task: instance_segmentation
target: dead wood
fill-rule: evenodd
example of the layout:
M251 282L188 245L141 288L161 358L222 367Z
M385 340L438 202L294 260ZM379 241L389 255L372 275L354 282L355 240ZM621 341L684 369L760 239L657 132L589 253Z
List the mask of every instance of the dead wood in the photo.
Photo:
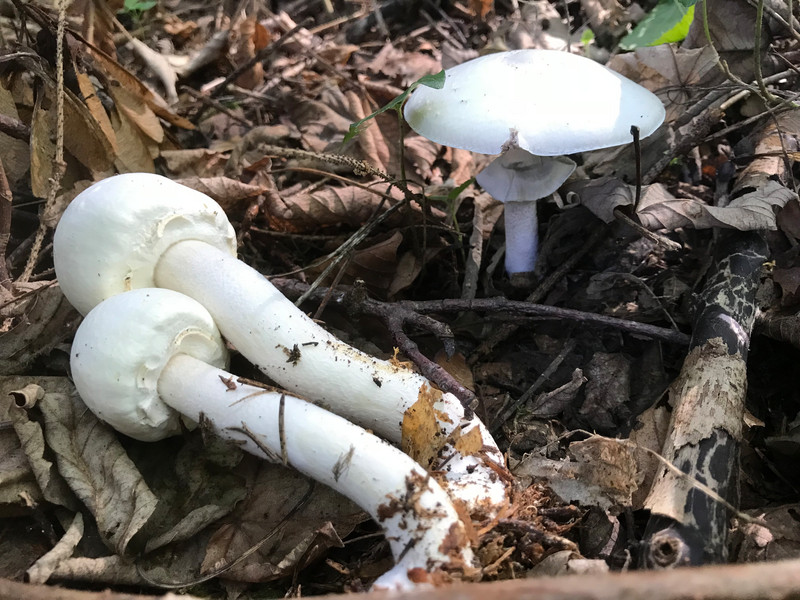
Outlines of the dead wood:
M643 547L643 562L650 567L662 568L680 565L722 562L727 560L730 508L738 506L739 443L741 439L747 384L746 369L748 348L756 312L756 295L763 263L767 260L768 250L763 237L758 232L724 232L719 235L714 255L714 265L703 290L694 322L691 350L670 393L674 409L663 456L689 477L682 477L665 467L657 475L646 502L651 512ZM732 195L734 204L737 197L764 187L770 178L784 181L790 160L783 152L783 131L793 131L798 111L790 111L781 115L759 131L755 151L756 158L741 174ZM711 488L719 497L703 492L694 484L695 480Z
M656 572L641 572L561 577L534 578L416 590L399 593L376 592L357 596L349 595L319 596L320 600L331 600L355 597L372 600L482 600L487 597L506 599L534 598L541 600L629 600L637 598L653 600L788 600L800 598L800 559L767 563L719 566ZM171 594L159 595L140 595L116 593L110 591L90 592L47 586L33 585L0 579L0 599L8 600L199 600L196 596Z

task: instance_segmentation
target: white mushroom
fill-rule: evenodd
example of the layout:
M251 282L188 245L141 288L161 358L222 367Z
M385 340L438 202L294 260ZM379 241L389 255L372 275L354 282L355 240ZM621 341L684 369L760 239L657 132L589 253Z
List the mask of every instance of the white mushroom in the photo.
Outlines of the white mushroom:
M436 417L434 440L442 448L430 469L443 473L446 489L475 515L495 516L508 501L503 455L484 426L475 415L467 416L458 398L431 389L430 381L412 371L367 355L341 342L300 311L259 273L235 258L235 235L222 210L212 199L160 176L148 174L126 174L103 180L76 196L63 215L54 237L54 261L59 282L68 300L84 314L104 299L137 287L161 287L179 291L199 301L211 313L221 332L241 353L281 386L313 401L395 443L401 442L402 424L408 410L418 402L436 401L430 412Z
M665 110L660 100L645 88L589 59L564 52L545 50L518 50L487 55L448 69L443 89L419 86L404 106L404 115L411 128L424 137L441 144L487 154L503 154L475 178L493 197L505 203L506 239L506 270L511 274L533 271L536 260L537 233L528 230L537 228L536 201L556 191L575 168L575 163L562 155L621 145L631 141L631 126L638 126L641 138L650 136L664 120Z
M430 581L435 572L458 574L471 569L472 555L465 529L447 494L425 470L398 449L339 416L297 398L237 382L235 377L220 368L226 364L227 353L210 313L197 302L177 292L161 289L140 289L114 296L91 309L76 333L71 352L72 375L81 398L95 414L121 432L147 442L178 434L181 415L195 422L205 419L221 437L233 440L254 455L289 466L352 499L383 527L397 565L375 583L378 588L401 589Z

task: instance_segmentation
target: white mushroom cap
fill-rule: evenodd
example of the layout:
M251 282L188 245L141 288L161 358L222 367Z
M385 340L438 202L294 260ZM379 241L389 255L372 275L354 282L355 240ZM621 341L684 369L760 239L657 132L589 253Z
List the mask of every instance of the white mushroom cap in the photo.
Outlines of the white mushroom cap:
M498 154L515 145L536 155L553 156L593 150L628 143L631 139L630 126L639 126L641 138L651 134L664 120L665 110L660 100L647 89L589 59L564 52L545 50L517 50L483 56L447 70L445 85L440 91L423 85L413 92L404 109L405 118L413 130L426 138L444 145L487 154Z
M221 207L208 196L160 176L146 173L133 173L111 177L93 185L75 198L64 212L54 237L54 264L63 292L73 306L83 314L87 314L99 302L115 294L137 288L154 287L153 270L162 253L178 241L187 240L204 241L234 256L236 252L235 233Z
M116 296L97 305L86 317L76 333L71 352L71 366L76 387L87 406L100 418L124 434L143 441L155 441L179 433L181 416L161 400L157 389L160 374L172 357L178 354L186 354L216 367L226 367L228 355L212 317L198 302L179 293L168 290L139 289ZM139 315L133 324L128 317L132 314Z

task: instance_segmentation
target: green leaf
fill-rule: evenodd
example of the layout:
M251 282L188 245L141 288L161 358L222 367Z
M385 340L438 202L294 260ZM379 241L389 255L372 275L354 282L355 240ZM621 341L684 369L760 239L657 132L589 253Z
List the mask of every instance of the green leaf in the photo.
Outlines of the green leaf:
M587 45L595 39L595 35L592 29L587 27L583 32L581 36L580 40L583 45Z
M156 6L157 2L156 0L124 0L124 5L123 7L124 11L134 13L139 13L147 11Z
M627 35L619 42L619 47L624 50L632 50L639 47L648 46L653 46L665 43L682 41L686 37L694 15L694 4L685 5L693 0L661 0L657 6Z
M364 118L350 125L349 130L343 140L343 145L354 138L361 130L366 122L383 113L389 110L395 110L399 112L401 106L408 96L419 86L424 85L436 89L443 89L445 81L445 71L443 70L438 73L426 75L412 83L409 88L381 108Z

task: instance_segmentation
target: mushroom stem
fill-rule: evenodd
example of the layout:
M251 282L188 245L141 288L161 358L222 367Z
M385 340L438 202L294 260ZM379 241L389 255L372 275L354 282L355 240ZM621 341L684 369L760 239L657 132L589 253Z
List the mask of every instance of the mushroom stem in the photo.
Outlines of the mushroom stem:
M179 354L171 359L158 380L158 392L167 405L197 422L202 418L211 424L218 435L241 444L246 451L274 462L281 462L343 494L365 510L384 530L397 564L374 583L375 588L404 589L416 586L409 573L418 581L425 581L426 574L439 570L450 572L462 571L471 565L472 554L463 525L447 493L412 459L395 447L342 418L312 404L294 397L238 383L235 389L228 389L235 378L228 373L184 354Z
M259 273L242 262L205 242L183 241L173 245L162 254L153 273L156 285L183 293L195 299L210 312L221 332L246 357L281 386L301 396L312 398L335 413L395 443L400 443L404 415L427 391L434 394L427 379L409 370L370 356L344 343L321 327L296 307ZM431 469L444 471L447 486L453 497L465 503L471 512L484 516L497 514L506 501L506 486L495 470L503 468L503 457L484 425L475 415L467 418L459 399L444 392L432 407L438 416L436 438L442 442L442 451ZM478 429L480 451L470 456L457 451L452 443L443 443L453 436L464 436ZM486 465L486 460L494 463L495 468Z
M397 565L375 583L380 588L401 589L437 579L436 572L455 573L469 572L473 558L465 528L447 493L422 467L398 449L339 416L303 400L236 381L235 376L205 361L222 364L227 359L225 347L210 315L198 302L171 290L140 289L114 296L91 310L76 333L71 354L71 366L76 387L87 406L114 427L140 440L156 440L179 432L175 411L194 422L208 422L220 436L234 441L254 455L289 466L352 499L383 527Z
M529 202L508 202L504 204L504 212L506 240L505 266L509 274L532 272L536 264L538 253L538 225L537 204L534 200Z

